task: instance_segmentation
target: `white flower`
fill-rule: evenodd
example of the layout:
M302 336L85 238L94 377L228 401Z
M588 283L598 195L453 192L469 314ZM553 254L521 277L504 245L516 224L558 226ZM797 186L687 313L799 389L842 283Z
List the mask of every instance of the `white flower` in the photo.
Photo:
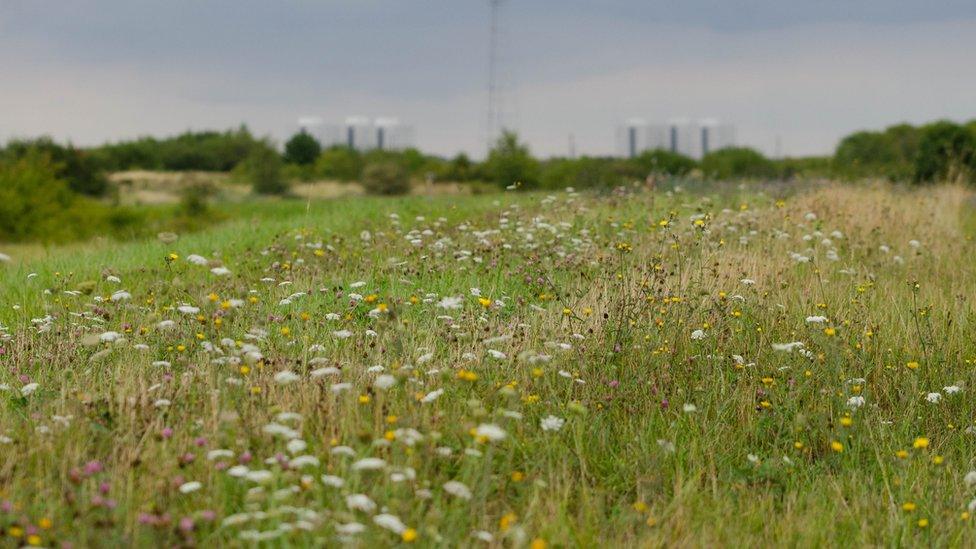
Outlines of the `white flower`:
M346 504L350 509L357 510L369 513L373 512L376 508L376 503L366 495L362 494L351 494L346 497Z
M976 470L968 472L964 477L964 481L967 486L970 487L976 486Z
M295 469L300 469L307 466L311 466L316 467L320 465L320 461L317 457L310 455L304 455L293 458L289 463L290 466Z
M176 309L181 313L189 315L199 313L200 309L198 307L187 305L182 305Z
M693 413L697 411L697 406L691 403L685 403L682 408L685 413Z
M307 448L307 443L301 439L296 438L289 441L286 446L287 450L293 455L297 454L303 451Z
M480 424L475 431L475 435L480 438L482 437L490 441L499 441L504 439L507 434L502 428L494 424Z
M22 387L20 391L22 396L26 397L33 393L39 388L39 384L35 382L26 384Z
M386 464L385 460L378 458L364 458L352 464L352 469L357 471L364 470L377 470L385 468Z
M211 269L211 273L217 276L224 276L229 275L232 273L228 268L220 266L222 267L216 267Z
M438 389L430 392L422 398L420 402L425 403L430 403L437 399L444 393L444 389Z
M273 479L273 475L270 471L264 470L257 470L253 471L247 471L245 475L244 475L246 479L259 484L263 484L269 482Z
M691 334L691 339L694 340L700 340L704 339L706 335L704 331L700 329L695 329Z
M186 257L187 261L195 265L207 265L208 261L205 257L195 254L191 254Z
M111 295L111 301L116 302L131 299L132 295L128 292L124 290L118 290Z
M853 410L857 409L864 405L865 401L864 396L856 395L858 396L853 396L849 398L847 402L847 406Z
M275 382L279 384L284 385L292 383L300 379L299 375L289 370L285 370L277 373L274 377Z
M340 524L335 527L337 533L343 536L350 536L355 535L361 533L366 530L363 524L355 522L349 522L351 523Z
M804 347L804 343L797 341L787 343L773 343L772 346L773 350L785 352L790 353L796 349L800 349Z
M381 527L389 530L397 534L402 534L406 529L406 525L397 517L391 514L377 514L373 519L374 523Z
M455 309L460 309L462 306L464 300L460 297L444 297L437 303L437 307L450 310Z
M111 342L115 341L123 336L119 333L114 331L108 331L103 333L99 336L99 340L103 342Z
M943 394L936 392L931 392L926 395L926 400L931 403L935 404L939 402L942 398Z
M552 431L556 432L560 430L563 426L565 422L565 419L561 418L551 415L541 419L540 426L543 431Z
M443 489L448 493L459 498L468 500L472 498L472 492L466 485L458 481L448 481L443 485Z
M341 488L345 485L345 481L340 477L326 474L320 477L323 484L332 487L337 488Z
M807 323L816 323L818 324L823 323L827 321L827 317L823 316L809 316L805 319Z
M948 395L956 394L962 390L959 386L954 385L950 385L943 388L943 391Z
M188 494L194 492L198 490L202 487L201 483L197 481L191 481L183 484L179 487L179 491L184 494Z
M332 336L342 339L348 338L352 336L353 334L352 332L346 329L335 331L334 331Z
M506 359L507 357L505 353L495 350L490 349L487 351L490 356L495 359L502 360Z
M396 378L392 375L384 374L377 377L374 382L374 386L382 390L386 390L392 387L396 384Z

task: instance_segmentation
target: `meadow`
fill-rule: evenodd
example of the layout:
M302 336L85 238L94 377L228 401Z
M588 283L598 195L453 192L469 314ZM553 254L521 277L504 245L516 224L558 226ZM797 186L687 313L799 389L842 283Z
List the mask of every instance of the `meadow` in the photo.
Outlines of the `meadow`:
M147 240L70 244L0 264L0 525L4 544L46 546L442 546L526 547L657 546L971 546L976 499L976 431L973 398L976 205L967 187L815 184L706 184L687 181L604 192L500 193L472 196L285 200L243 209L227 221L170 242Z

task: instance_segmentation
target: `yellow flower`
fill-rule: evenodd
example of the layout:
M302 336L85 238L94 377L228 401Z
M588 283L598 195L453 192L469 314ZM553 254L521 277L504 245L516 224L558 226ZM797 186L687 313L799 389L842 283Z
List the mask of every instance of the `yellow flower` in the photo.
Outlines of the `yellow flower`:
M911 361L906 364L906 367L912 370L918 369L919 365L920 364L916 361Z
M367 395L360 395L358 399L359 403L362 404L368 404L370 401L370 397Z
M509 512L502 517L499 522L499 527L503 532L508 530L517 519L517 515L513 513Z
M828 336L832 336L836 335L836 329L832 327L828 327L823 330L825 335Z
M839 453L843 452L844 448L843 444L838 441L832 441L830 444L831 449L835 452Z
M917 437L913 443L913 448L918 449L926 449L929 445L929 439L922 437Z
M843 416L840 421L841 425L847 427L852 426L853 422L852 418L848 416Z
M523 473L519 471L513 471L511 474L511 480L516 483L521 482L524 480L524 473Z
M897 458L903 459L908 457L908 452L905 450L897 450L895 454Z
M483 297L479 297L478 300L482 307L486 308L490 307L492 302L491 299Z
M925 518L923 518L918 520L917 524L919 528L926 528L929 524L929 520Z
M547 544L542 538L537 538L532 541L530 545L530 549L546 549Z
M418 536L417 531L413 528L406 528L401 535L402 540L406 543L410 543L416 540Z
M916 508L916 504L912 502L907 502L902 505L902 510L906 512L911 512L915 510Z
M41 545L41 538L39 535L33 534L28 536L27 536L26 540L29 545L33 546L37 546Z

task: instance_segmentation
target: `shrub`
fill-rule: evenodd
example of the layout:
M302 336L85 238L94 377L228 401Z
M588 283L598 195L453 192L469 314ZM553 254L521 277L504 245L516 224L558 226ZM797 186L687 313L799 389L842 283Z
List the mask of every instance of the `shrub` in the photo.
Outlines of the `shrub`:
M517 134L505 130L498 139L490 152L485 165L485 171L494 183L500 187L505 188L514 184L523 189L530 189L538 186L540 179L540 169L538 161L532 157L528 148L525 144L519 142Z
M312 165L321 153L321 144L303 129L288 140L285 145L284 160L289 163L300 165Z
M363 171L361 182L366 191L371 194L390 195L406 194L410 188L409 178L403 167L394 162L385 161L368 164Z
M914 181L919 182L946 181L957 181L972 182L976 173L976 136L965 127L947 121L943 121L926 126L923 130L914 164Z
M363 163L361 155L356 151L347 147L337 146L325 149L315 162L315 172L319 177L344 181L356 181L361 174Z
M262 144L254 147L244 163L244 171L248 180L251 184L253 192L266 195L282 195L287 193L288 187L286 180L282 177L281 160L279 154L267 144Z
M660 149L656 149L643 152L635 158L631 159L630 162L636 165L645 177L651 174L678 176L686 175L696 168L697 164L695 160L691 158L678 153Z
M743 147L734 147L719 150L708 154L701 160L701 168L705 176L715 179L761 178L775 177L776 173L775 164L755 150Z
M56 177L64 180L72 191L89 196L102 196L107 192L110 186L107 178L95 158L85 151L76 148L71 145L63 146L56 143L49 137L43 137L32 140L16 140L9 142L4 152L5 157L12 160L22 159L30 155L39 154L48 157L50 161L49 166L53 171Z

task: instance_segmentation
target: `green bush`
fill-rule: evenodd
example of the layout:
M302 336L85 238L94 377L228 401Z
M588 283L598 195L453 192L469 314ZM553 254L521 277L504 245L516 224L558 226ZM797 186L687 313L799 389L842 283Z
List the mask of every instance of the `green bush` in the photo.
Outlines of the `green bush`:
M252 186L253 192L257 194L270 195L282 195L287 193L289 189L287 182L282 175L281 157L269 144L263 144L253 147L251 152L243 164L246 177Z
M914 181L921 182L946 181L972 183L976 172L976 136L966 127L947 121L941 121L927 126L923 128L914 164Z
M918 129L906 124L900 124L888 128L882 132L860 131L845 137L838 145L833 158L833 169L836 175L844 179L857 179L867 177L882 177L897 181L909 180L914 173L914 159L917 153L920 135Z
M697 162L693 159L678 153L660 149L645 151L629 161L637 166L644 177L651 174L661 175L678 176L686 175L697 167Z
M315 173L320 177L328 179L336 179L342 181L354 181L358 179L361 173L363 165L363 158L356 150L341 146L335 146L324 150L315 162Z
M537 187L540 181L540 167L538 161L532 157L527 146L519 142L517 134L513 132L505 131L498 139L490 152L485 164L485 172L496 185L502 188L506 188L515 185L522 189L529 189Z
M719 180L728 179L753 178L769 178L777 175L774 163L758 152L752 149L744 147L734 147L719 150L705 155L700 164L702 172L706 177Z
M290 164L303 165L312 165L321 153L321 144L303 129L291 137L285 144L284 160Z
M92 154L105 169L114 171L136 169L184 171L188 170L207 171L230 171L242 163L248 156L253 148L260 143L250 132L247 127L242 125L238 130L187 132L170 138L160 139L145 137L130 141L104 145L91 150Z
M386 161L368 164L363 171L361 179L362 185L369 194L390 195L399 195L406 194L410 189L409 177L406 171L402 166L394 162Z
M31 140L14 140L8 143L2 156L11 160L21 159L33 155L43 155L50 159L50 166L57 178L65 180L71 191L90 196L102 196L108 191L110 186L107 178L95 158L87 152L76 148L71 145L63 146L56 143L49 137L42 137Z

